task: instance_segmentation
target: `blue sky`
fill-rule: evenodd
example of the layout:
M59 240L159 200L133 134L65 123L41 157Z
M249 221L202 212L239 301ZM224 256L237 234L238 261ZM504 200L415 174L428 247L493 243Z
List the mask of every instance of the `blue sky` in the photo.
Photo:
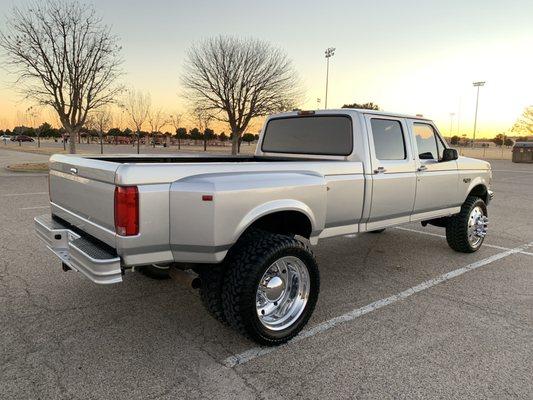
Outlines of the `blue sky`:
M186 49L194 42L213 35L230 34L264 39L285 50L294 63L306 91L305 108L316 108L316 97L324 98L325 61L322 53L327 46L337 47L336 55L331 59L329 107L340 107L343 103L374 101L386 110L423 114L437 121L442 131L448 133L450 126L450 113L454 113L452 130L457 129L458 117L460 130L469 133L473 120L474 91L470 83L475 80L487 80L487 86L482 88L479 117L481 130L490 136L509 127L525 106L533 104L533 51L533 1L291 1L188 1L154 0L150 1L94 0L95 6L120 37L123 47L125 82L152 94L152 102L170 111L185 107L180 97L179 76ZM15 100L5 82L9 79L0 79L0 118L13 118L14 113L25 106ZM22 1L0 0L0 15L8 12L11 6Z

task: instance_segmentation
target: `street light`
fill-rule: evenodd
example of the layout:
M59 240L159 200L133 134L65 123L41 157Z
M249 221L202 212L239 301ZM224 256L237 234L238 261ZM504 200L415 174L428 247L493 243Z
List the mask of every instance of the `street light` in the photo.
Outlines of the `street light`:
M329 68L329 59L334 55L335 49L335 48L330 47L325 50L325 57L327 61L326 83L325 102L324 109L327 109L328 91Z
M450 119L450 137L452 136L453 132L453 119L455 115L454 111L449 113Z
M475 112L474 127L473 132L472 149L474 146L475 139L477 124L478 104L479 100L479 89L480 87L485 85L486 81L475 81L477 82L473 82L473 86L478 88L477 89L476 102Z

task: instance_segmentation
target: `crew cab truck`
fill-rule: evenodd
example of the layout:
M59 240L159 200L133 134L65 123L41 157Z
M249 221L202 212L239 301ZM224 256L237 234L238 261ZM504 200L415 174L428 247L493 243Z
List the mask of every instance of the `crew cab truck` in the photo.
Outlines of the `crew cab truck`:
M467 253L479 250L487 232L487 205L492 197L490 163L458 156L457 151L448 146L433 122L423 118L368 110L342 109L338 110L297 111L274 115L266 119L255 154L251 156L180 155L52 155L49 176L51 214L35 218L36 231L61 261L65 270L76 270L94 282L104 284L122 282L126 270L134 268L149 276L163 278L174 274L183 279L193 271L199 276L200 297L211 315L264 346L280 344L295 336L305 326L313 311L319 295L319 270L311 249L319 240L340 235L381 231L385 228L414 221L445 228L448 243L453 250Z

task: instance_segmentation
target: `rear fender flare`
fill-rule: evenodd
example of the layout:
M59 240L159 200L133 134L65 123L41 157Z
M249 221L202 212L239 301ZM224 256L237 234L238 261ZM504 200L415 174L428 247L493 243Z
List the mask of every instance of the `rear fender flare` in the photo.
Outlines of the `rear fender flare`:
M254 208L249 212L244 217L238 225L233 233L232 242L235 243L240 237L254 222L267 215L283 211L296 211L305 215L310 221L312 230L311 237L315 236L315 232L317 228L317 220L311 208L301 201L290 199L280 199L264 203ZM310 242L314 242L312 238Z

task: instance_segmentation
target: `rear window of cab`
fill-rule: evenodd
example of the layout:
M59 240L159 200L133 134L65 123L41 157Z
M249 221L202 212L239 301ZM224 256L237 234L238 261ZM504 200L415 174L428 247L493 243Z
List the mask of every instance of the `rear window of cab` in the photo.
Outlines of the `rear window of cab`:
M301 116L274 118L268 121L265 131L261 148L263 152L276 153L346 156L352 153L353 145L353 131L351 118L346 115L318 115L314 116Z

